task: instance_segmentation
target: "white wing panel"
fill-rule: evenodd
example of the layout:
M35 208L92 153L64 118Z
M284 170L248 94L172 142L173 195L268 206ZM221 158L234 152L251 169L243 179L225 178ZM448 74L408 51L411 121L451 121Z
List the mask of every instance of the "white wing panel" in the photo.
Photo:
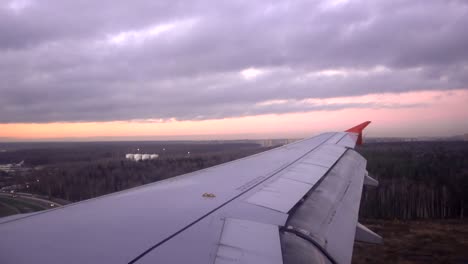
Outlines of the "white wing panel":
M357 140L357 135L353 133L346 133L347 135L343 137L340 141L337 142L337 146L338 145L350 148L354 148Z
M298 181L307 183L313 185L324 176L328 169L327 168L311 164L305 163L300 163L298 164L293 166L289 169L287 171L282 177Z
M334 144L336 144L348 133L344 132L337 132L339 133L335 133L335 135L328 140L327 139L327 143Z
M245 200L249 203L268 208L285 213L288 213L297 203L320 179L328 170L342 155L346 151L345 147L339 146L332 144L325 144L309 154L280 174L280 177L268 184L264 187Z
M286 213L309 191L312 185L302 182L300 182L281 177L272 182L261 189L253 195L249 197L246 201L250 203L265 207L282 212Z
M237 219L227 218L225 221L215 261L215 264L249 263L282 264L282 256L278 226L250 221Z
M324 167L328 169L329 168L339 159L341 155L345 152L346 148L337 145L325 144L315 151L310 155L306 156L302 161L302 162L320 166Z

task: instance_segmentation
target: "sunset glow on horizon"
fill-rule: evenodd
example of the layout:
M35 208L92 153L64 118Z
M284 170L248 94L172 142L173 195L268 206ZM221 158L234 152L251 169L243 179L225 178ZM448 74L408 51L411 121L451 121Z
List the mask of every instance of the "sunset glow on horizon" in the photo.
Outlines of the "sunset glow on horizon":
M396 94L392 93L350 97L323 99L318 100L312 99L305 100L325 104L348 103L374 103L370 107L282 114L278 115L272 114L208 120L190 121L180 121L172 120L161 122L146 120L99 122L30 123L0 124L0 139L5 141L38 140L140 140L159 140L182 139L189 140L283 138L300 138L326 131L341 131L362 121L369 120L373 122L366 132L366 136L375 137L407 137L430 136L450 136L467 133L468 129L467 113L468 91L464 90L453 90L451 91L430 91L412 92Z

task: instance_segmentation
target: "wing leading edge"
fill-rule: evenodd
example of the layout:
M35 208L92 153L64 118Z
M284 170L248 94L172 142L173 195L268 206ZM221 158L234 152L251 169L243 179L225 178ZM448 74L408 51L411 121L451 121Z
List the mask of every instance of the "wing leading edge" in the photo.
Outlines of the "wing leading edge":
M0 262L5 263L189 263L305 263L349 263L352 252L353 241L380 242L379 237L366 228L356 223L363 183L372 181L367 179L366 162L353 148L357 144L362 143L362 131L370 122L366 122L344 132L326 133L245 158L196 172L82 202L0 224L0 233L4 239L0 243Z

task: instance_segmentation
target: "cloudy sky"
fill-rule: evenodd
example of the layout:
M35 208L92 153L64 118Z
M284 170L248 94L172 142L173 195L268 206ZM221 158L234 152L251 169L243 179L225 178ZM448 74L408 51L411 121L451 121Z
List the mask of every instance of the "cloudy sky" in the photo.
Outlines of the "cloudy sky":
M261 137L300 137L325 130L342 129L368 119L374 122L368 133L373 136L443 136L468 133L468 1L446 0L270 1L216 1L136 0L132 1L100 0L2 0L0 4L0 139L90 138L109 136L114 138L151 137L224 138Z

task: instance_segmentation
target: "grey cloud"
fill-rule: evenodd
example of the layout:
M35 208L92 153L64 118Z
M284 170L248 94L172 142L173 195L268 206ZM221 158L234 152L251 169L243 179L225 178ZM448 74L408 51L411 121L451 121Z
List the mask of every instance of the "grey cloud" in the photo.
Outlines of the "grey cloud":
M51 1L31 1L31 5L16 13L6 7L0 8L0 123L25 122L82 121L101 121L143 119L181 119L219 118L268 113L281 113L331 109L323 106L288 105L260 108L255 107L257 103L270 100L301 100L305 98L326 98L386 92L400 92L420 90L468 88L468 36L463 27L468 24L468 4L464 1L349 1L335 7L325 7L325 1L290 1L286 2L264 1L239 2L235 1L157 1ZM132 30L139 30L163 23L175 23L179 21L194 21L193 25L168 31L139 43L119 46L106 43L110 35ZM370 73L329 77L309 75L328 68ZM238 72L249 67L264 69L267 73L253 80L245 81ZM337 107L371 107L365 104L334 106ZM371 72L377 67L385 67L385 72Z

